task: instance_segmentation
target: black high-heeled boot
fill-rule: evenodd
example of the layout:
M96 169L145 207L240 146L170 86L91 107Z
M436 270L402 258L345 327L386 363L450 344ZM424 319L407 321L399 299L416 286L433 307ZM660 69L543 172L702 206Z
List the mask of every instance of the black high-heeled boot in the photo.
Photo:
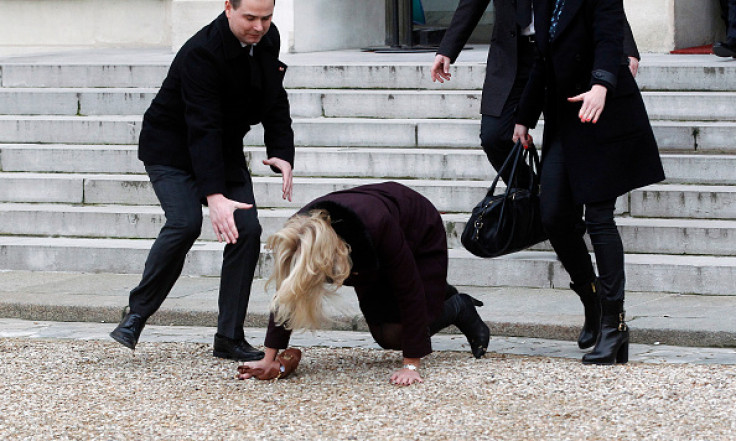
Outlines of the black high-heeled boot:
M599 333L601 328L601 307L599 283L597 277L591 282L580 286L571 283L570 288L577 293L584 307L585 322L580 332L577 343L580 349L586 349L595 345Z
M623 302L619 302L611 304L607 304L603 301L603 311L600 336L593 351L583 356L582 361L585 364L592 364L607 365L619 363L624 364L628 362L629 340L629 330L625 320L625 312L623 309Z
M482 302L464 293L460 293L447 298L445 301L442 315L430 325L430 335L433 335L446 327L450 325L455 325L466 337L470 346L472 354L476 358L480 358L486 353L490 338L490 331L477 312L476 307L483 306Z

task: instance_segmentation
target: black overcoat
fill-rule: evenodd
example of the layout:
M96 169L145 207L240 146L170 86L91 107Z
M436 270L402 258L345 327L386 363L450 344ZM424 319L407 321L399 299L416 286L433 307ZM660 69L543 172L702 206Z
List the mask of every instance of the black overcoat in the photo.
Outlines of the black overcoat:
M542 110L545 116L543 153L555 136L561 137L565 164L576 203L590 203L614 198L634 189L664 180L664 174L655 139L639 89L628 68L622 45L624 21L622 0L566 0L555 37L550 42L549 33L550 18L555 0L534 0L535 24L537 36L537 54L532 71L517 112L517 122L528 127L535 127ZM597 123L581 123L577 115L582 103L569 103L567 99L589 90L596 83L608 88L605 107ZM542 170L545 164L542 154Z
M282 83L287 66L279 61L280 35L274 24L253 49L252 57L230 30L226 14L222 14L185 43L175 57L160 90L144 116L139 143L139 158L147 165L167 165L193 172L202 197L212 194L225 193L227 182L243 182L247 166L243 151L243 138L253 124L262 123L265 131L265 142L268 156L282 158L293 165L294 145L288 99ZM252 69L259 69L253 76Z
M483 87L480 114L499 117L510 93L517 74L518 64L518 27L516 23L516 0L494 0L494 23L487 60L486 72ZM470 36L482 17L491 0L460 0L449 26L438 49L437 53L448 57L454 63ZM626 21L624 29L624 43L625 53L638 59L640 58L630 27Z
M328 194L307 204L299 213L304 214L314 209L323 209L330 213L333 228L350 246L353 265L350 276L344 284L354 287L359 301L359 305L368 323L402 323L402 348L405 358L419 358L432 352L428 325L440 315L447 292L446 280L448 260L446 234L440 214L429 200L409 188L393 181L379 184L367 185ZM281 326L276 326L272 315L265 342L266 347L281 349L287 347L290 333Z

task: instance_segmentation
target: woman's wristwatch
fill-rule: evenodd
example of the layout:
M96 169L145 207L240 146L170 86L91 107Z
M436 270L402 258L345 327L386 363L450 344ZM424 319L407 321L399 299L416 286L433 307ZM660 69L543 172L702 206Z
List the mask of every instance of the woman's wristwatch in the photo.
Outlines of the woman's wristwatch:
M403 368L406 369L412 370L413 371L417 371L418 369L416 365L412 364L404 364Z

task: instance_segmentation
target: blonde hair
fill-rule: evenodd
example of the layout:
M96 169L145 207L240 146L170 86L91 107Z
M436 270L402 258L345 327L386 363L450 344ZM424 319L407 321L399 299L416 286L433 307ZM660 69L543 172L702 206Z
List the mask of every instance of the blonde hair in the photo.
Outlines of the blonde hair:
M329 213L324 210L311 210L308 215L297 215L288 220L283 228L268 239L267 247L272 250L274 261L274 270L266 286L275 281L276 290L270 306L277 324L282 324L288 329L316 329L327 320L322 301L327 297L332 296L350 274L351 264L349 247L343 239L339 237L331 225Z

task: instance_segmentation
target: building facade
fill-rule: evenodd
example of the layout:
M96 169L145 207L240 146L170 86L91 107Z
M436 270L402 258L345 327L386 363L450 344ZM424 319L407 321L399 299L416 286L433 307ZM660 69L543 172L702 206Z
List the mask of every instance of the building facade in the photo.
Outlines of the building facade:
M114 2L101 2L97 0L0 0L0 55L18 54L87 48L126 47L169 47L175 50L198 29L213 19L223 8L224 0L129 0ZM279 0L276 5L275 20L283 36L283 51L292 53L380 46L390 41L394 0ZM718 0L624 0L627 14L639 46L643 52L661 52L713 43L724 34ZM447 25L458 0L422 0L421 4L427 23L439 26ZM474 42L487 42L493 22L492 5L473 36ZM413 0L400 0L401 8L410 8Z

